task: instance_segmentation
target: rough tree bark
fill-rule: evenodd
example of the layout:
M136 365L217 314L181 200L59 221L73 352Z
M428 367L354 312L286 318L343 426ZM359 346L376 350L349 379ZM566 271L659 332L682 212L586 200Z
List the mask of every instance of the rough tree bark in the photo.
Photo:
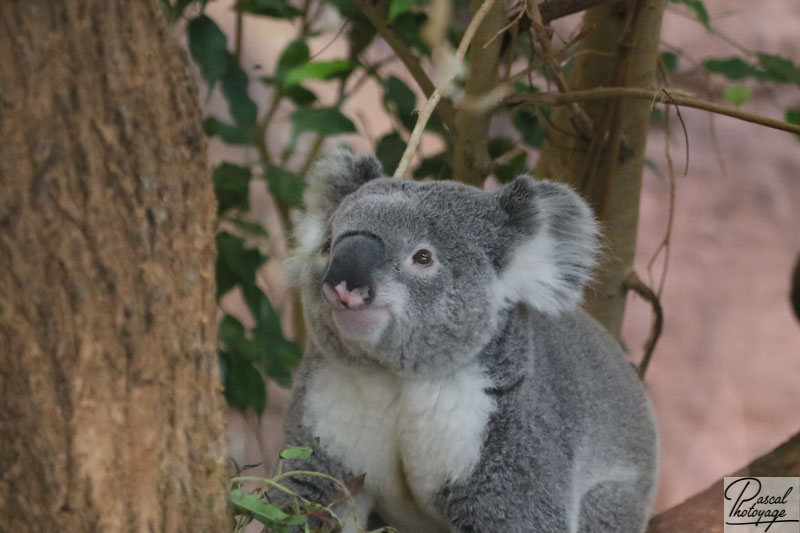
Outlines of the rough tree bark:
M0 3L0 394L0 531L220 531L227 528L224 424L215 351L214 252L214 203L196 94L183 52L169 35L159 2L8 0Z
M623 284L632 263L635 250L642 173L647 130L650 117L650 102L629 99L617 102L603 101L584 103L583 107L593 122L592 132L574 126L573 111L568 107L555 108L536 170L537 176L561 180L579 189L593 206L602 222L607 246L613 253L606 254L596 274L596 281L587 293L587 309L615 336L619 336L624 312L626 296ZM588 31L582 42L583 53L577 56L567 84L573 91L617 84L632 87L652 87L655 79L662 17L666 0L611 0L586 11L583 22ZM629 26L635 30L629 37L626 30Z
M457 108L455 123L455 140L453 154L453 179L482 188L490 163L488 148L489 130L492 114L484 111L476 112L468 107ZM469 50L468 73L465 88L465 96L476 100L484 96L498 85L498 66L502 39L496 38L487 46L490 41L505 24L505 7L503 1L496 1L476 32ZM485 0L471 0L470 9L473 16Z
M706 490L688 499L684 502L654 517L650 523L646 533L682 533L692 531L708 533L723 533L723 479L720 479ZM730 475L729 477L744 477L748 476L763 477L800 477L800 432L772 451L757 459L747 466Z

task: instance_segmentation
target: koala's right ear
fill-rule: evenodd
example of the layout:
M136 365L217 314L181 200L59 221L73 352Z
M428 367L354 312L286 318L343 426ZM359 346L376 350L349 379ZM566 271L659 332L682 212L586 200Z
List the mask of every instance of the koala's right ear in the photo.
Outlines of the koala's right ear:
M325 238L325 228L329 219L344 198L355 191L370 180L381 177L383 173L381 163L372 155L357 156L341 148L321 158L314 165L309 175L309 185L304 195L306 211L296 222L294 229L294 247L284 265L291 285L298 285L303 276L306 262L317 256Z
M373 154L357 156L344 149L339 149L321 158L315 163L309 176L309 185L304 198L308 212L322 220L327 220L346 196L354 192L364 184L373 179L381 177L383 173L382 165Z

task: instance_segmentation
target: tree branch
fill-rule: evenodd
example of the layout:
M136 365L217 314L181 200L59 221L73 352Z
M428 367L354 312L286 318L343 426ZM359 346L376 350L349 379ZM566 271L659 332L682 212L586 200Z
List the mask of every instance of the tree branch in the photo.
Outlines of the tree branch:
M656 345L663 329L663 310L659 299L655 292L642 281L633 270L628 275L623 284L624 289L634 291L651 304L654 317L650 335L645 344L643 357L638 367L639 376L643 379L647 369Z
M547 24L552 21L596 6L607 0L548 0L538 4L543 23Z
M649 100L653 102L665 103L699 109L780 130L800 135L800 126L723 105L717 104L690 96L669 92L665 89L650 89L626 87L603 87L599 88L562 93L552 92L545 93L515 94L504 99L503 104L511 106L523 104L555 106L567 105L573 102L578 102L598 100L621 97Z
M436 87L426 103L420 111L414 128L410 136L407 146L393 177L404 177L406 173L411 160L418 146L425 127L433 111L439 102L443 94L443 88ZM464 59L467 49L475 36L478 28L494 4L496 0L485 0L476 13L468 26L455 54L456 59L459 63ZM443 82L444 86L450 85L452 78Z
M491 162L488 151L488 137L491 118L491 105L488 109L466 104L471 101L479 101L498 88L498 67L502 42L492 37L503 27L505 20L504 6L502 2L471 0L470 5L476 21L480 12L489 4L490 9L486 9L485 20L475 27L475 45L470 49L464 99L459 107L455 118L457 131L453 149L453 179L481 187Z
M430 98L435 89L434 84L422 68L418 58L413 52L396 34L387 24L384 16L377 7L368 0L354 0L357 7L367 18L378 33L395 53L405 66L425 95ZM440 102L435 111L451 133L455 131L455 112L452 103L446 100Z
M709 533L721 533L723 529L723 481L721 478L711 487L653 518L650 523L646 533L683 533L689 531L695 531ZM729 477L760 476L795 477L800 475L800 432L770 452L754 461L746 467L734 473Z

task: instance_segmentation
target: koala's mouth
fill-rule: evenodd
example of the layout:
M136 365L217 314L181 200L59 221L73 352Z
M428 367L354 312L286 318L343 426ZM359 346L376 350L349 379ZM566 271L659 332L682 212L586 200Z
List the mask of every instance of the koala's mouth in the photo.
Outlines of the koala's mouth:
M346 338L352 340L373 342L378 340L379 337L388 324L390 319L390 310L388 305L384 306L371 306L357 309L339 308L332 309L332 315L335 326L341 335Z

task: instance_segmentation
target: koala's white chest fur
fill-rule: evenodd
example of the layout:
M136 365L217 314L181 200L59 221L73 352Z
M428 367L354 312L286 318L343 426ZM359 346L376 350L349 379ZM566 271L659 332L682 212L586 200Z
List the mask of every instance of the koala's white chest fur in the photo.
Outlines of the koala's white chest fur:
M308 385L304 416L304 423L320 441L321 447L355 474L366 473L364 491L384 517L401 531L431 531L447 529L447 521L433 506L434 497L444 484L466 479L478 462L490 415L495 408L494 399L484 391L492 384L479 367L471 366L443 379L413 379L399 378L386 372L355 370L325 361Z

